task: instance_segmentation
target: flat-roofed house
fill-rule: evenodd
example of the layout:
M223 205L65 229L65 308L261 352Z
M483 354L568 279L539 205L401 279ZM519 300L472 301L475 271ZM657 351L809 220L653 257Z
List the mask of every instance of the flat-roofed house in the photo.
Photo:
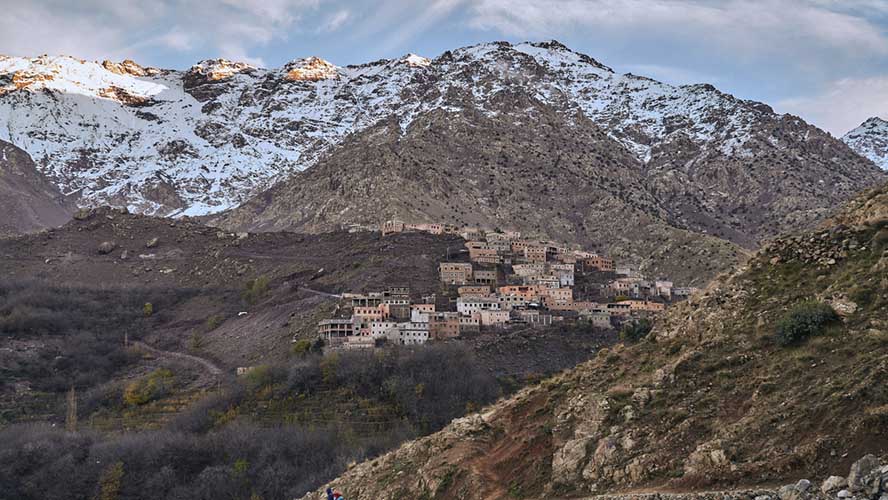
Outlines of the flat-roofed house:
M524 257L527 262L536 263L545 263L547 260L547 247L540 245L534 245L528 246L524 249Z
M352 319L328 319L318 322L318 336L323 340L329 344L335 344L344 342L345 338L354 335L354 324Z
M440 278L443 283L451 285L463 285L470 284L473 278L473 271L472 264L468 263L440 263L439 268Z
M459 337L460 333L460 317L458 312L436 312L430 315L429 322L429 329L430 339L437 340L445 340Z
M405 225L402 221L396 220L385 221L382 225L382 231L383 235L385 235L403 232L405 229Z
M508 311L492 310L483 310L479 312L481 326L499 326L508 323L510 318L510 314Z
M571 310L573 305L573 300L572 289L568 288L546 288L541 291L541 297L543 305L550 310Z
M584 270L596 270L602 272L614 272L615 270L614 261L609 258L597 255L583 257L579 262Z
M470 316L475 313L485 310L500 310L500 304L496 299L488 298L466 297L461 297L457 299L457 311L464 316Z
M468 285L464 286L460 286L457 290L459 297L489 297L491 294L491 290L490 286L486 285Z
M497 282L497 271L493 270L475 270L473 273L473 280L474 284L481 285L490 285L495 286Z
M665 311L666 307L663 303L656 302L644 300L627 300L622 303L628 303L631 311L648 312L660 312Z
M367 321L382 320L384 316L384 310L379 306L359 306L353 308L353 316Z
M499 287L498 291L500 296L517 296L522 298L527 302L537 302L540 298L540 287L533 285L509 285L505 286Z

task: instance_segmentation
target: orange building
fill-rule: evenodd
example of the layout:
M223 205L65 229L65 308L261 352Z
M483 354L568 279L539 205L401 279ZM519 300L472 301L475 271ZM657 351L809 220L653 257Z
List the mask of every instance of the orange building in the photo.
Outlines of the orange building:
M663 312L666 308L665 304L657 302L648 301L642 300L627 300L620 303L628 303L631 311L656 312Z
M504 296L517 296L522 298L528 302L537 302L540 298L540 287L533 285L510 285L508 286L498 287L499 295Z
M446 284L459 285L464 285L469 284L472 280L472 265L469 263L442 263L439 265L440 277L441 281Z
M540 291L542 302L544 306L551 310L568 310L572 309L573 303L573 298L572 289L568 288L545 288Z
M606 257L595 255L595 256L583 258L580 262L581 262L585 270L597 270L603 272L614 272L615 268L614 261L611 259Z

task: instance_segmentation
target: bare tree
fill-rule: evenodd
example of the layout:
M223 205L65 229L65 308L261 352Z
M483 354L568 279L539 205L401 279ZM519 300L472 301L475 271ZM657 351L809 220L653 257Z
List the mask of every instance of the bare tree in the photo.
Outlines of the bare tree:
M73 384L67 394L67 401L66 430L73 433L77 431L77 406L76 391Z

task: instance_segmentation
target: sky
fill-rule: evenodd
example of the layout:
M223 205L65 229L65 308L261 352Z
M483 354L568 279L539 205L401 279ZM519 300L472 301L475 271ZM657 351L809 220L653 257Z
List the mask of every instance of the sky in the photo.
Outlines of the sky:
M740 98L764 101L778 111L796 114L839 137L873 115L888 119L888 0L359 0L139 0L0 0L0 54L22 56L62 54L93 60L130 58L143 65L184 69L203 59L221 57L277 68L292 59L314 55L340 65L355 64L413 53L433 58L449 49L495 40L524 41L557 40L621 72L631 72L675 84L709 83Z

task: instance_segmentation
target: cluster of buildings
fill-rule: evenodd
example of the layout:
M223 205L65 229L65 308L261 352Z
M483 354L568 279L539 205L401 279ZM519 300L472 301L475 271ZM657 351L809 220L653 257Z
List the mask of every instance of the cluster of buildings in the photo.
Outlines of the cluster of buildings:
M337 318L321 321L318 326L318 333L328 347L353 348L373 347L385 342L406 345L456 338L483 331L509 328L518 325L549 325L559 322L587 322L598 328L616 328L624 321L665 311L668 303L685 298L696 289L677 287L667 280L649 280L630 269L617 267L611 258L593 253L569 248L558 243L525 238L517 231L487 231L475 228L458 228L445 224L408 224L391 220L382 225L383 235L409 231L422 231L437 234L459 234L465 241L465 248L454 256L454 260L439 263L440 294L412 299L409 288L396 288L363 294L344 294Z
M374 347L384 342L406 345L423 344L430 340L442 340L456 338L470 330L477 332L480 328L480 318L462 318L457 311L438 311L437 296L433 295L412 301L409 288L395 287L381 292L343 294L338 318L322 320L318 325L318 334L328 347L339 348L361 348Z

